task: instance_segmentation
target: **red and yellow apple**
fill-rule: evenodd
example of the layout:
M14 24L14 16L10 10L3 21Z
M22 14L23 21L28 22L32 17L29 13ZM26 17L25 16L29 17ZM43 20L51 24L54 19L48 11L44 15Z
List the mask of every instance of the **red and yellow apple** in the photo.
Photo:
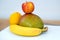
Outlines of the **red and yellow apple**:
M30 13L34 11L34 4L31 2L26 2L22 4L22 10L26 13Z

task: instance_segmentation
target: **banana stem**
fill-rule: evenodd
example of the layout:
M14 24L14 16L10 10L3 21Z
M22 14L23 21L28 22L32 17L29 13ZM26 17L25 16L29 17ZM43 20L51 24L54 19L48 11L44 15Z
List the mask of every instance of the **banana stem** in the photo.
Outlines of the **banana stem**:
M48 27L44 27L42 30L42 32L46 32L48 29Z

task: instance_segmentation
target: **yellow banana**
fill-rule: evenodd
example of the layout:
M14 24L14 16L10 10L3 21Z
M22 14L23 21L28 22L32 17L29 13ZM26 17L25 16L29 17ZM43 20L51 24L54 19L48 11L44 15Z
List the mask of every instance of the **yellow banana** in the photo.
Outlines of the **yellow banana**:
M10 25L10 30L13 34L14 33L18 35L27 36L36 36L42 33L42 29L36 28L25 27L17 25Z

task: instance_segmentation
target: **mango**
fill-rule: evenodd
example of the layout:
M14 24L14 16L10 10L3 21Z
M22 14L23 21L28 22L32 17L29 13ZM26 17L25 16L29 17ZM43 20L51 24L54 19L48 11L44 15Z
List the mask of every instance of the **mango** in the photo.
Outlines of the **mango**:
M18 12L13 12L10 16L10 20L9 18L10 25L16 24L20 24L19 23L21 17L21 14Z
M34 14L30 14L32 13L28 14L24 14L21 18L19 24L20 26L29 27L38 28L43 29L44 25L44 24L41 18L38 16Z

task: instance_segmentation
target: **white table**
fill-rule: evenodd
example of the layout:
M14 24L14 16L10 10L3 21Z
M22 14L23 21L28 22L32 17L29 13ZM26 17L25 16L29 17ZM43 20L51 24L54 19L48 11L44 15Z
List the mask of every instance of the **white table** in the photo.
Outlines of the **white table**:
M48 31L38 36L32 37L27 37L19 36L14 34L9 31L9 27L8 27L2 31L0 33L0 40L60 40L60 26L55 26L47 25L48 27Z

